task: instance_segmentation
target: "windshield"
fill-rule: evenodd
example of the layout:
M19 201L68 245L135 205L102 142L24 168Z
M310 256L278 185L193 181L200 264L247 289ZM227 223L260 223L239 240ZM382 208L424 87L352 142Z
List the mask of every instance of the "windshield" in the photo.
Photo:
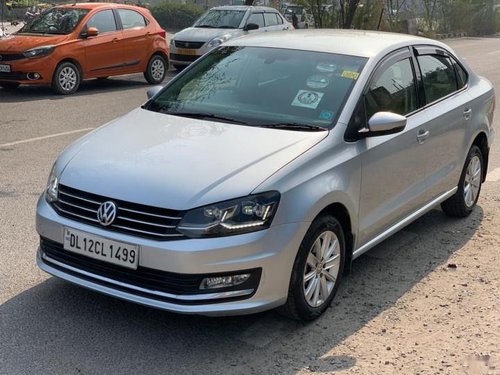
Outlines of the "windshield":
M218 10L212 9L204 14L194 23L193 27L206 28L238 28L246 12L245 10Z
M333 126L367 59L358 57L307 51L254 47L238 47L222 46L210 53L163 90L146 108L153 111L177 115L219 118L230 122L256 126L266 126L285 124L302 129L306 126L328 128Z
M290 6L286 8L285 12L286 14L290 14L295 13L296 15L300 15L303 13L304 9L303 7L295 6Z
M24 26L18 33L32 33L55 34L60 34L62 35L71 33L89 11L88 9L68 8L53 8L35 18L31 23Z

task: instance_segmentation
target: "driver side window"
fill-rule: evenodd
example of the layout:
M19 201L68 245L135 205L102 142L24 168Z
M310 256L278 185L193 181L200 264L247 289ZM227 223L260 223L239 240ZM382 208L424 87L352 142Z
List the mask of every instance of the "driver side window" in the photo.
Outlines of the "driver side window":
M382 111L391 112L402 115L407 115L417 109L417 95L415 81L412 67L410 59L403 59L386 68L370 85L365 97L367 120L374 114Z
M87 28L94 27L98 29L100 34L108 32L112 32L117 30L117 28L113 12L112 10L105 10L96 14L91 18L87 24Z

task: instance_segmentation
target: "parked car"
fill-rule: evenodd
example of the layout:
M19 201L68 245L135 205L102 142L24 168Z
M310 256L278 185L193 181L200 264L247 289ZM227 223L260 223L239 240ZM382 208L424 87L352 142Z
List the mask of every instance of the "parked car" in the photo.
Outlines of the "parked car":
M0 86L9 89L17 88L20 84L41 85L51 85L56 92L63 95L76 93L82 80L93 78L101 79L110 76L141 72L149 83L158 84L162 82L168 69L168 44L165 38L166 34L147 9L141 7L107 3L90 3L86 4L71 4L53 7L40 15L12 36L0 40Z
M315 24L312 15L308 13L305 7L298 5L288 5L285 9L284 13L285 17L289 22L293 23L293 14L295 14L297 18L297 25L295 27L299 29L307 29Z
M170 42L170 59L174 67L181 69L190 64L201 56L229 39L254 32L280 31L293 29L292 25L274 8L258 6L223 6L210 9L197 20L192 27L187 28L175 34Z
M316 319L330 305L344 273L349 271L352 261L440 203L445 214L466 218L475 207L486 173L490 147L494 138L493 117L495 98L492 84L476 74L443 43L413 36L360 31L309 30L290 33L265 33L234 39L210 52L162 88L150 89L151 99L141 107L81 138L61 154L51 171L47 186L37 205L37 228L41 241L36 262L43 270L63 279L115 297L175 312L214 315L250 313L277 307L291 317L304 320Z

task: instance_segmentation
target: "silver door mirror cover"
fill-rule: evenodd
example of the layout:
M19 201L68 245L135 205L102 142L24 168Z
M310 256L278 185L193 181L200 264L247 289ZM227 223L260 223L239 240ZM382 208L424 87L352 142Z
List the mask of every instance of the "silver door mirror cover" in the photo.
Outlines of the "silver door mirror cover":
M403 130L407 123L407 118L404 116L390 112L376 112L368 121L368 128L361 129L359 132L362 133L369 133L374 136L379 135L383 135L395 133Z

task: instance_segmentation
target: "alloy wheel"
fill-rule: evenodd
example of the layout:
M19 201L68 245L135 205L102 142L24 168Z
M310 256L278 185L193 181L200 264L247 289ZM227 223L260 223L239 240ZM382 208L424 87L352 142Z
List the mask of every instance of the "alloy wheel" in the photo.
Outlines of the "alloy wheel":
M480 189L481 183L481 159L476 155L471 158L467 167L464 182L464 191L463 189L464 196L464 200L467 207L472 207L476 200Z
M74 89L77 83L77 72L72 68L68 66L62 69L59 75L59 83L61 88L65 91L70 91Z
M303 289L306 302L312 307L319 307L326 301L332 292L339 273L341 256L340 253L340 246L339 241L335 233L331 231L323 231L317 238L311 247L305 264L303 278Z

